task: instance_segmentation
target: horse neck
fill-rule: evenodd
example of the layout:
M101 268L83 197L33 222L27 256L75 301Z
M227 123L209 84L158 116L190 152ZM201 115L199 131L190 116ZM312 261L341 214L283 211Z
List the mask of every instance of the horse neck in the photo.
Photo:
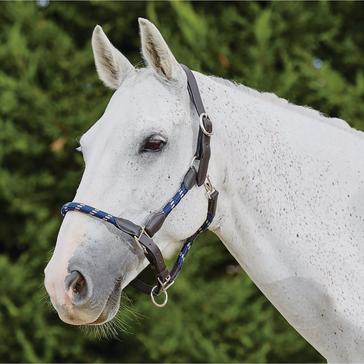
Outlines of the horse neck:
M264 105L257 106L258 100L256 96L241 91L232 84L224 83L224 80L218 81L216 79L197 74L200 89L208 113L213 123L214 132L211 143L212 153L209 173L213 182L220 193L216 221L211 227L212 231L217 234L234 257L253 279L255 273L246 262L253 260L252 250L248 248L255 244L252 233L256 223L253 212L249 206L249 199L254 198L254 188L260 183L258 166L269 162L266 152L267 146L272 143L271 137L273 130L278 125L263 125L268 122L269 115L264 109Z
M362 303L364 292L362 281L363 273L363 259L362 244L364 233L364 166L361 159L364 154L364 134L352 129L343 121L321 117L316 112L293 106L286 107L282 101L273 102L253 93L200 75L198 79L205 105L213 123L214 133L211 143L212 153L209 172L213 183L220 192L216 221L211 227L246 272L267 297L297 331L327 358L332 361L363 361L363 351L362 346L364 309ZM346 347L353 342L357 343L347 352ZM342 329L342 337L336 334Z
M305 181L301 169L308 168L317 169L316 165L307 163L307 154L320 155L320 133L335 133L338 129L308 117L298 109L284 107L279 101L275 102L258 95L253 91L198 74L198 80L207 111L212 119L214 130L211 143L212 153L209 172L212 179L220 193L216 221L210 229L217 234L227 248L256 284L284 277L293 273L286 263L291 258L289 244L299 237L301 225L300 218L305 218L306 211L294 210L302 197L290 193L291 189L302 191L302 186L311 186L310 172L305 174ZM277 253L282 250L284 254Z

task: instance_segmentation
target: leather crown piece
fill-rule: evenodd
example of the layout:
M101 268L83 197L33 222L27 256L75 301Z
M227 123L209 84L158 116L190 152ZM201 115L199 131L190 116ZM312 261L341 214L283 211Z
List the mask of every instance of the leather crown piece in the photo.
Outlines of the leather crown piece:
M63 216L69 211L76 211L84 213L103 220L112 224L122 232L134 238L144 251L145 256L148 260L155 275L157 280L156 285L152 286L145 283L137 278L130 284L146 294L150 294L153 302L160 307L164 306L167 302L168 296L166 291L174 282L182 268L184 260L197 236L208 228L212 221L216 212L218 193L212 186L207 176L208 167L211 154L210 145L210 141L212 133L212 123L205 110L196 80L191 70L186 65L181 65L186 74L187 78L188 90L191 101L197 112L199 119L199 128L196 151L191 165L184 177L179 190L177 192L161 211L155 212L150 214L144 227L136 224L129 220L119 217L114 216L91 206L75 202L70 202L64 205L61 210ZM196 185L201 187L204 183L208 198L208 204L207 215L205 221L193 235L186 239L184 244L171 271L168 270L159 247L155 243L152 238L156 232L160 230L166 218L169 214L178 204L189 190ZM165 292L165 300L162 304L158 304L153 298L161 292Z

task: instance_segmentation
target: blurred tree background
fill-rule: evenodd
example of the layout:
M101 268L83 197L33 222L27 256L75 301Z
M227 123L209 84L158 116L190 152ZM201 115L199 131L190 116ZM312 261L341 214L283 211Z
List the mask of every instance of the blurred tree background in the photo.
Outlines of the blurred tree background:
M5 2L0 4L0 318L0 361L4 362L153 362L158 361L181 362L322 362L323 358L293 330L236 265L233 259L214 236L206 234L196 242L183 273L171 291L170 305L164 310L156 309L146 297L126 289L131 301L120 315L126 329L116 338L108 340L95 338L74 327L63 324L46 301L43 286L43 270L50 256L61 220L59 206L73 198L83 170L82 157L74 151L78 139L102 113L111 95L98 79L94 68L90 39L94 25L101 24L113 43L135 64L141 64L137 16L147 17L158 26L178 59L196 70L234 80L254 88L275 93L295 103L308 105L329 115L341 117L357 128L364 128L364 76L363 72L364 46L364 3L358 2L193 2L51 2L40 0L31 3Z

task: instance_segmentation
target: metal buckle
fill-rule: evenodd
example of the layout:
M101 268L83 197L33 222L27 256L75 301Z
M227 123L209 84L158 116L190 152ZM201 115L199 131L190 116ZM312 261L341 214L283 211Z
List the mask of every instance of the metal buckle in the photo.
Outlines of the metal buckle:
M144 254L148 253L147 252L146 248L140 243L140 239L143 234L147 235L150 239L150 237L146 231L145 232L145 228L143 225L140 233L139 236L134 236L134 239L140 248L143 250Z
M206 136L210 136L213 135L213 132L208 132L205 128L203 121L204 116L205 117L209 118L207 113L201 113L199 117L199 124L202 131Z
M158 279L160 278L157 278L159 283L160 283L164 290L168 290L174 283L176 281L169 281L171 280L171 276L169 275L166 280L164 284Z
M211 199L211 195L215 192L215 189L212 184L210 179L209 175L207 175L205 180L204 185L208 199Z

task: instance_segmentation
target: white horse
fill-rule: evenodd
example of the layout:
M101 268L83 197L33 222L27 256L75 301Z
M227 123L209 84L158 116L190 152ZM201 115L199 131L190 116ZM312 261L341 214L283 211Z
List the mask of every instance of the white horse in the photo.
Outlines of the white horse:
M221 240L258 287L295 329L329 361L364 361L364 133L351 129L345 121L325 117L313 110L293 105L273 95L264 94L223 80L194 72L205 106L215 128L211 143L212 153L208 172L220 195L216 218L210 228ZM99 25L93 32L92 43L97 71L105 85L116 90L104 114L81 138L80 145L85 161L85 170L74 200L91 205L141 224L149 212L158 210L173 195L190 163L195 148L198 120L188 95L185 74L156 27L145 19L139 19L143 55L149 67L136 70L121 53L114 48ZM71 211L66 216L61 226L53 256L45 270L45 286L62 321L76 325L102 324L112 319L119 308L121 290L143 270L147 264L142 251L133 240L110 225L92 217ZM194 232L205 218L207 204L203 188L195 187L172 213L156 236L156 241L165 256L174 253L184 239ZM70 287L69 278L72 271L80 272L77 295Z

